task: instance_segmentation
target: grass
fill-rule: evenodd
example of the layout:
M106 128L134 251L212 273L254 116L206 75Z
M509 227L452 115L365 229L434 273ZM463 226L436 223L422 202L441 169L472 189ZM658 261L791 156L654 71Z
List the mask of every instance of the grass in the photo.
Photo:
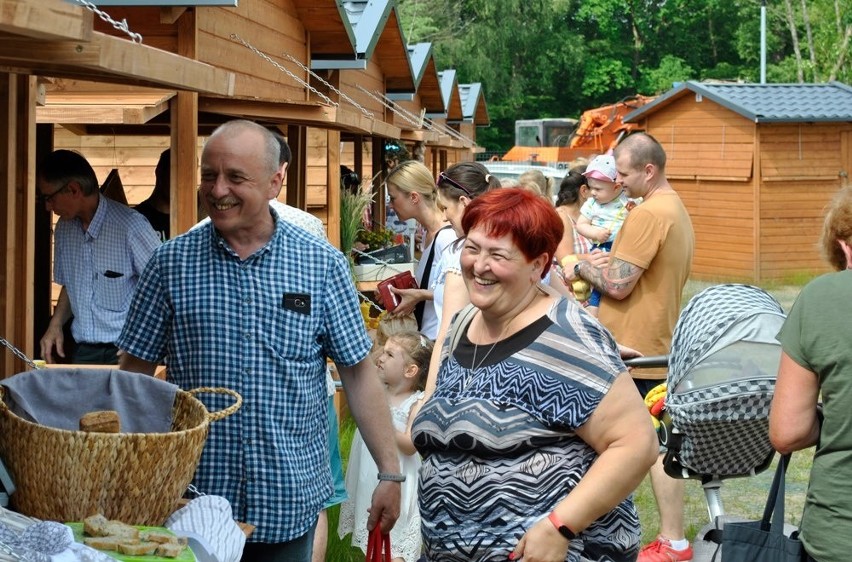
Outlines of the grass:
M755 476L725 480L721 488L722 503L726 514L747 519L760 519L777 463L777 456L769 469ZM813 457L814 448L794 453L786 477L786 521L797 526L801 516ZM704 491L699 480L686 480L684 519L687 537L693 541L700 529L710 522ZM643 544L654 539L659 531L658 513L649 481L647 477L636 491L633 497L640 515ZM329 513L330 530L327 560L338 562L363 562L364 555L359 549L350 547L349 536L342 540L337 537L336 526L339 508L333 508ZM811 277L804 276L790 282L767 285L763 287L777 299L785 311L789 311L800 289ZM341 451L346 465L355 424L348 418L341 423ZM693 296L705 288L716 283L708 282L690 281L684 289L684 304Z

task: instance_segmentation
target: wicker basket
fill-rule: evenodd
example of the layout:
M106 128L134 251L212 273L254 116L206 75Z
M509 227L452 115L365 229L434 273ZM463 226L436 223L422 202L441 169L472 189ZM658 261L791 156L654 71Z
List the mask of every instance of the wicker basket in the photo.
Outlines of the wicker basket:
M161 526L173 511L193 477L207 436L209 423L229 416L240 408L243 399L235 391L219 388L202 388L177 392L173 409L172 431L165 433L94 433L56 429L24 420L10 411L4 399L5 389L0 386L0 453L17 487L10 500L15 511L44 520L78 521L99 511L109 518L136 525ZM203 403L193 395L200 393L229 394L235 398L235 404L218 412L209 413Z

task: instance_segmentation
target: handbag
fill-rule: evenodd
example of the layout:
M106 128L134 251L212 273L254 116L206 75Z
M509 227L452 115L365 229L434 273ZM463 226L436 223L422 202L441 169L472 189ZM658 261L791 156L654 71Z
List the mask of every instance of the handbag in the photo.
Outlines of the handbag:
M367 545L366 558L365 562L391 562L391 553L390 536L381 532L380 526L378 522L369 535Z
M806 554L796 531L789 537L784 534L784 518L785 476L790 457L789 453L780 458L765 507L762 519L758 521L734 522L726 523L722 532L722 543L721 558L722 562L801 562Z

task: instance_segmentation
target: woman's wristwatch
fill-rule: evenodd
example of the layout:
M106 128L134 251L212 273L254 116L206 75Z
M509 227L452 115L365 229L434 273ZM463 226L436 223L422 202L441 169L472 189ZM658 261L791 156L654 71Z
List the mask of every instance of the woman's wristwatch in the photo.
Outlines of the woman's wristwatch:
M548 519L554 526L561 535L570 541L576 538L576 534L563 523L553 511L548 515Z

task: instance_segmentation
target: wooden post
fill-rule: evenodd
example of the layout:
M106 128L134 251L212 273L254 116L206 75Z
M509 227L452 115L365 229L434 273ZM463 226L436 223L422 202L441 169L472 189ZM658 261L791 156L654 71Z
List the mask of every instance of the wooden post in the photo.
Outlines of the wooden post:
M34 169L36 78L32 76L0 73L0 131L6 131L6 137L0 140L0 174L6 189L0 197L0 213L3 223L0 233L0 256L2 264L0 271L0 285L5 296L0 303L0 334L11 344L32 359L34 350L33 318L34 230L30 227L34 222L36 200ZM3 347L0 368L0 377L4 378L26 369L25 363Z
M197 195L198 179L198 156L197 152L198 138L198 93L178 90L176 96L170 100L171 141L170 206L170 229L172 237L187 231L198 221L198 199ZM189 8L179 16L177 23L178 37L177 51L180 55L190 58L196 58L197 42L195 11Z
M340 131L334 130L327 130L327 193L326 198L327 218L327 236L330 243L336 247L340 248L341 191L340 184Z
M287 139L292 154L290 166L288 168L287 181L286 204L299 209L306 210L307 160L307 130L305 126L288 126Z

